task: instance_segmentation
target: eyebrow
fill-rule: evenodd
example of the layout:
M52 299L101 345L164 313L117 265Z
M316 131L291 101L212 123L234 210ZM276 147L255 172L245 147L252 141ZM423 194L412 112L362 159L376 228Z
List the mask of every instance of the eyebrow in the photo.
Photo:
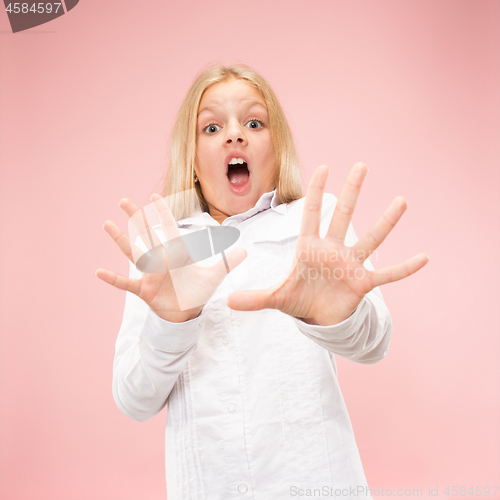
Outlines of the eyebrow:
M266 110L267 112L267 108L261 101L255 100L251 101L249 101L248 108L254 107L255 106L259 106ZM209 111L217 109L220 106L216 105L209 105L204 107L198 111L198 117L202 112L206 111Z

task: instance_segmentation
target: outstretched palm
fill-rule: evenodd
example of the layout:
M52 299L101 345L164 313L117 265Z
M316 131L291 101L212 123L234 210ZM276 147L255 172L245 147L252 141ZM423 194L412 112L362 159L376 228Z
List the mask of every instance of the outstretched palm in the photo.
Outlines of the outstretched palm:
M150 250L147 254L131 243L128 237L111 221L107 221L103 227L131 262L139 266L139 260L143 262L143 276L138 279L132 279L101 268L96 271L97 277L116 287L133 293L142 299L159 317L172 322L182 322L197 316L226 276L228 271L222 260L210 268L196 265L182 239L176 223L164 199L155 193L151 198L159 215L163 232L169 244L163 246L154 231L150 229L148 224L136 205L127 199L121 201L120 206L132 219L138 233L145 244L151 241ZM226 255L229 270L233 269L245 259L247 253L242 249L235 249Z
M291 271L284 281L266 290L238 291L228 298L228 306L237 310L258 310L268 308L276 309L312 324L325 325L334 325L348 318L355 310L365 295L377 286L402 279L421 269L428 261L427 254L419 254L400 264L373 271L366 269L363 263L385 239L408 207L403 197L397 197L371 229L352 247L345 246L344 241L362 184L368 170L365 164L357 163L351 170L339 198L326 235L323 240L319 235L323 192L329 171L327 166L321 166L316 169L309 185L305 199L303 217L294 260Z

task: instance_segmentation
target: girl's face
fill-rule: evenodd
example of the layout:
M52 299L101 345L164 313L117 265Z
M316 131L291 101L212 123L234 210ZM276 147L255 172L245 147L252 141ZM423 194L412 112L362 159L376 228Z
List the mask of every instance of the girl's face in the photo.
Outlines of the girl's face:
M276 170L274 149L270 133L267 107L261 94L255 87L241 80L234 79L229 81L214 84L205 91L200 102L198 113L195 173L198 177L204 197L208 205L211 216L221 224L227 217L244 212L252 208L263 194L274 189Z

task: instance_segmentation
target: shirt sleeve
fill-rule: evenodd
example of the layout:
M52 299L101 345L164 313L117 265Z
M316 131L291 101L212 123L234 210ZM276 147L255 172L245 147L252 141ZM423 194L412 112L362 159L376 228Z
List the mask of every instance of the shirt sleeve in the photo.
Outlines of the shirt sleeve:
M373 290L365 296L354 313L344 321L335 325L329 326L310 325L297 318L292 318L301 332L327 350L347 359L357 362L367 364L375 363L384 358L387 354L392 331L392 321L388 310L379 291Z
M160 318L142 299L127 291L123 320L115 346L112 389L115 402L120 410L127 416L139 422L146 421L164 408L170 393L189 356L193 353L202 334L204 322L204 312L194 319L181 323L171 323ZM130 267L130 278L139 278L142 274L131 262Z
M392 319L379 288L377 286L364 297L353 314L342 322L331 326L310 325L297 318L292 318L301 332L327 350L347 359L360 363L369 364L378 362L387 355L392 332ZM328 195L328 198L324 199L325 208L322 219L320 236L324 237L330 222L337 199L332 195ZM353 246L358 240L352 225L350 223L346 236L345 242L346 246ZM375 269L368 258L363 264L366 269L372 271Z

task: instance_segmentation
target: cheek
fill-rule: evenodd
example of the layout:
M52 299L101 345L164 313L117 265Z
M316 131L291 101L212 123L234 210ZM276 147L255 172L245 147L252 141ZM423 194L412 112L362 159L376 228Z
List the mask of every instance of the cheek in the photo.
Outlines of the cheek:
M276 160L275 156L275 152L273 144L271 140L270 141L268 147L267 154L267 158L269 163L274 165Z
M271 138L270 135L269 135L267 143L268 156L272 157L274 159L275 152L273 143Z
M197 147L196 153L197 161L198 165L205 170L209 170L213 168L217 161L217 157L216 153L217 149L213 144L207 144L202 141L201 140Z
M209 163L208 159L210 156L209 152L207 150L206 146L202 144L199 144L196 151L196 155L195 162L199 169L203 171L206 171L209 165Z

